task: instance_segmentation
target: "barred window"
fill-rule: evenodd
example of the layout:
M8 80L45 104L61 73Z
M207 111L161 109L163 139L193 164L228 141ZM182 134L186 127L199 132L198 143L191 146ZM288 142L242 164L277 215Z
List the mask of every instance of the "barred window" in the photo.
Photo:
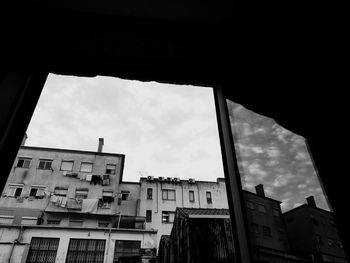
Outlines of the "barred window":
M56 260L56 256L59 243L59 238L44 238L32 237L29 251L26 263L54 263Z
M68 250L67 254L66 263L76 263L80 262L95 263L103 263L104 259L105 246L106 240L82 239L70 239Z

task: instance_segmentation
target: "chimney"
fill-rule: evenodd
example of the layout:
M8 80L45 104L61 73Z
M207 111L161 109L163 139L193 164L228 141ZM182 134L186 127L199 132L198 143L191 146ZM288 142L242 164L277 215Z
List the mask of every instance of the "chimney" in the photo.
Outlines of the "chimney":
M26 132L22 140L21 145L22 146L24 146L27 139L28 137Z
M307 202L307 204L311 207L317 208L315 207L317 207L316 204L314 197L315 196L310 196L306 198Z
M103 148L104 143L104 139L103 138L99 138L98 152L101 153Z
M264 189L263 184L260 184L256 186L255 185L256 193L259 197L260 196L265 197Z

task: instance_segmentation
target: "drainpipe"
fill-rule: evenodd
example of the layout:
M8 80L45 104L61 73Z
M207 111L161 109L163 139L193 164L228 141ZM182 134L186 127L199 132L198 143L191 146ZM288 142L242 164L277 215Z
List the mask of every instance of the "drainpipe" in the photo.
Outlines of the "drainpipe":
M18 234L17 240L16 238L12 243L12 245L9 257L7 262L10 263L11 261L12 256L14 248L16 243L19 243L19 241L22 237L23 231L23 227L21 224L20 230Z

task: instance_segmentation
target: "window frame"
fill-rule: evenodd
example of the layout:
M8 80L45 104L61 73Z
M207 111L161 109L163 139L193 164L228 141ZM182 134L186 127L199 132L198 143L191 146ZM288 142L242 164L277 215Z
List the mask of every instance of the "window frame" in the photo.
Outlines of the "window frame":
M37 169L42 170L53 170L52 165L54 160L52 159L43 158L39 158L39 160L38 164ZM44 162L44 166L42 167L40 167L42 162L43 164ZM47 168L47 164L50 164L49 168L48 166Z
M115 175L116 173L117 168L117 164L107 163L106 166L105 172L106 174ZM107 167L110 166L114 166L114 169L111 169Z
M172 201L176 201L176 189L162 189L162 200ZM169 192L173 192L174 194L174 198L172 199L169 198Z
M83 260L86 261L86 257L88 257L90 253L94 252L94 254L92 262L101 263L103 263L105 259L106 245L106 240L104 239L94 239L74 238L70 238L69 240L67 252L66 257L66 263L73 263L78 262L77 260L78 260L77 256L79 253L85 257ZM94 249L89 249L89 243L91 242L96 242L94 246ZM76 242L76 246L74 250L72 247L73 247L73 242ZM103 251L102 248L99 252L98 247L103 245ZM79 248L81 248L84 247L84 249L79 250ZM96 259L99 254L99 260ZM81 243L85 243L82 247ZM79 262L82 262L80 260L82 259L79 259Z
M32 237L31 240L26 262L29 263L44 262L42 261L37 261L36 257L39 254L38 251L45 251L48 252L43 254L45 254L45 262L54 262L56 261L57 253L59 246L60 242L60 238L50 238L36 237ZM40 249L41 244L44 240L45 241L49 243L46 250L42 249ZM49 255L48 251L51 251L51 260L48 261L48 255ZM37 245L32 243L37 240L38 240L39 244L36 246ZM30 257L31 257L34 256L34 257L33 261ZM39 253L41 255L44 253Z
M206 191L206 198L207 204L213 204L212 195L210 191Z
M146 210L146 221L145 219L146 223L148 223L152 222L152 210Z
M86 173L92 173L93 171L93 162L86 161L82 161L80 165L79 172ZM82 170L84 164L85 165L87 164L91 165L91 170L89 171Z
M32 158L28 157L18 157L17 159L16 166L14 167L19 168L30 168L32 163ZM18 165L19 161L23 161L23 165L24 164L29 160L29 162L28 166L20 166Z
M162 223L167 224L172 224L174 223L175 213L174 211L162 211L161 218ZM171 222L170 218L171 220L171 215L173 215L172 220Z
M194 203L195 201L194 191L193 190L189 190L189 202ZM192 194L192 199L191 197Z
M146 200L153 200L153 188L147 188L146 193Z
M73 160L62 160L61 163L60 167L60 171L63 171L72 172L74 168L74 165L75 161ZM64 163L72 163L72 168L70 170L64 169L62 169L62 167Z

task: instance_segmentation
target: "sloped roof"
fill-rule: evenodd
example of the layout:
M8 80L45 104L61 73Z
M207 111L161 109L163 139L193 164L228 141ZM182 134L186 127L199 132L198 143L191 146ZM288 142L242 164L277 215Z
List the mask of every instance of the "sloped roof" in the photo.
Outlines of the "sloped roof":
M208 209L202 208L177 208L177 212L178 210L183 216L190 217L194 216L198 217L203 216L203 217L210 216L229 216L230 214L230 213L229 209L216 209L206 208Z

